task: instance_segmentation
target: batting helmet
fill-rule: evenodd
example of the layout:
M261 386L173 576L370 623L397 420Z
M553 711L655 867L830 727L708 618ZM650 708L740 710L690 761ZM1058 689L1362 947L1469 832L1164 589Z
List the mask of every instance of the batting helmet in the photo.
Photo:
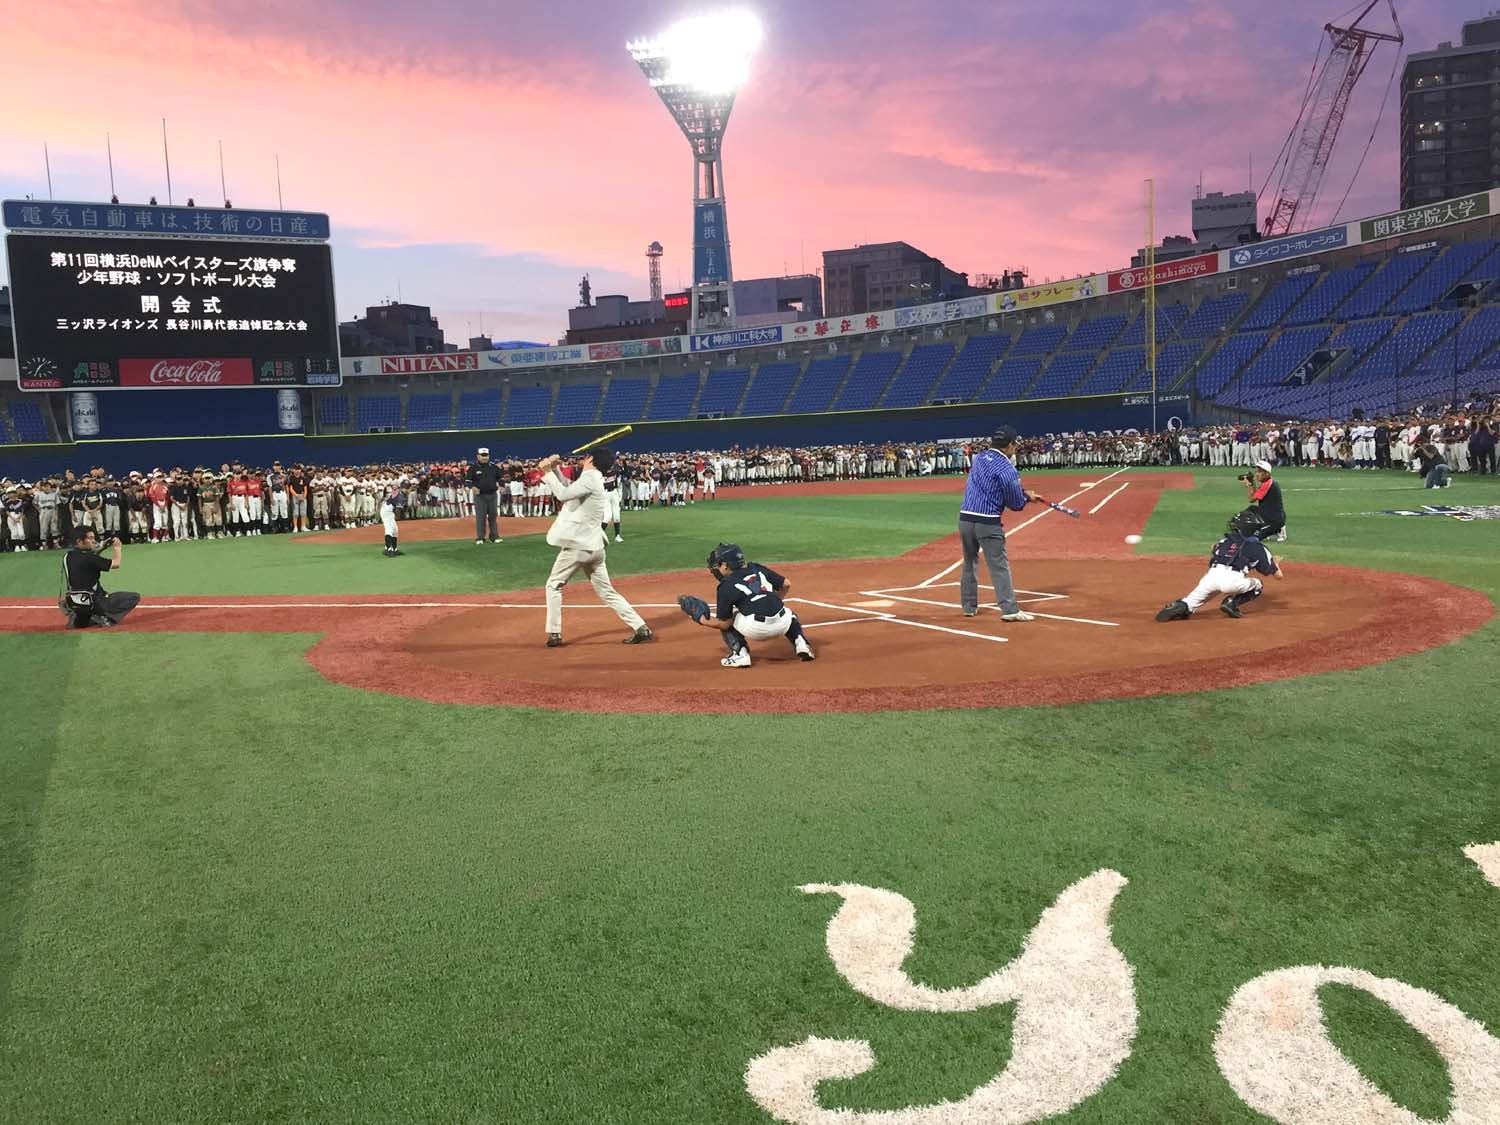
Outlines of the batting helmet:
M737 544L721 543L708 554L707 565L710 571L715 573L715 567L719 565L727 565L733 570L738 570L746 565L746 557L741 547Z
M1246 508L1229 519L1227 523L1227 532L1247 536L1258 536L1269 526L1260 513L1253 508Z

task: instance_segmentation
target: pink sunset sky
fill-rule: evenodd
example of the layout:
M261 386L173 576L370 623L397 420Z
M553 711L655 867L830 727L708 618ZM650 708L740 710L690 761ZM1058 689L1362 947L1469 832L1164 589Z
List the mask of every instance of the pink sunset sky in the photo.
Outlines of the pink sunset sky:
M664 281L672 289L690 265L691 161L685 142L623 46L703 7L670 2L526 4L472 0L214 3L67 0L46 9L4 0L8 41L0 88L10 112L0 143L0 193L47 197L42 145L49 146L55 199L107 199L106 132L112 137L116 188L123 201L166 200L160 118L168 118L175 201L220 202L218 142L223 139L229 195L240 207L276 207L278 154L286 207L332 215L340 318L395 296L433 306L451 342L483 331L493 338L556 339L586 271L596 293L645 294L645 245L665 244ZM820 268L822 250L900 238L973 275L1023 267L1037 280L1123 266L1144 240L1144 180L1156 178L1159 234L1189 233L1189 204L1201 175L1206 190L1244 189L1253 157L1257 189L1293 122L1324 22L1346 15L1338 0L1321 7L1305 2L955 0L936 6L897 0L808 4L762 0L766 45L735 108L724 151L735 275L753 277ZM1331 219L1375 124L1394 58L1387 46L1367 69L1313 220ZM1392 90L1368 157L1339 218L1389 211L1397 205L1399 90ZM1409 50L1432 49L1485 7L1457 0L1397 0Z

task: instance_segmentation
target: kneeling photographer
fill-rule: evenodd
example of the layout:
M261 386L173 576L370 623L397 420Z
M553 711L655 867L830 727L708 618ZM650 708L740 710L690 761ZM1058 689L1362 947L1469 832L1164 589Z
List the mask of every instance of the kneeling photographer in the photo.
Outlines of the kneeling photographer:
M1286 519L1280 487L1272 478L1272 466L1267 460L1259 460L1249 473L1240 475L1237 479L1246 484L1249 504L1260 516L1265 525L1261 538L1270 538L1273 534L1277 540L1285 541L1286 537L1285 527Z
M122 545L118 537L111 539L112 557L106 558L97 551L96 532L92 526L86 524L74 527L72 535L73 548L63 557L63 577L64 591L59 603L70 629L80 629L92 626L114 627L141 601L139 593L119 591L107 594L100 585L100 575L121 567Z

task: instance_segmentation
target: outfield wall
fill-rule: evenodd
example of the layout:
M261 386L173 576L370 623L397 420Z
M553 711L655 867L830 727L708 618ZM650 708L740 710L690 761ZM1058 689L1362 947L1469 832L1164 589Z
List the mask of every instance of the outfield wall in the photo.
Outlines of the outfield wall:
M0 475L31 479L67 468L78 470L100 465L114 473L235 461L264 466L275 460L323 465L424 462L472 457L479 446L489 446L499 455L534 457L573 448L613 427L598 424L581 427L548 427L311 437L300 434L228 434L205 437L162 437L0 447ZM1093 397L873 411L647 423L636 423L634 432L617 445L623 451L648 452L896 441L924 441L990 434L1002 423L1014 424L1023 434L1150 428L1153 419L1149 394L1115 394ZM1160 425L1174 418L1189 422L1191 405L1186 396L1162 397L1157 408ZM208 391L205 395L224 396L226 391Z

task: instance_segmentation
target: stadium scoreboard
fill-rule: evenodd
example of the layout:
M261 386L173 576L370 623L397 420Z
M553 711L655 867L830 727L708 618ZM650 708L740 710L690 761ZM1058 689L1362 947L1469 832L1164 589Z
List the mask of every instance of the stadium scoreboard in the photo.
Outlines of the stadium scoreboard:
M13 232L6 237L19 385L23 390L39 391L193 387L330 386L341 383L330 247L322 241L136 235L132 233Z

